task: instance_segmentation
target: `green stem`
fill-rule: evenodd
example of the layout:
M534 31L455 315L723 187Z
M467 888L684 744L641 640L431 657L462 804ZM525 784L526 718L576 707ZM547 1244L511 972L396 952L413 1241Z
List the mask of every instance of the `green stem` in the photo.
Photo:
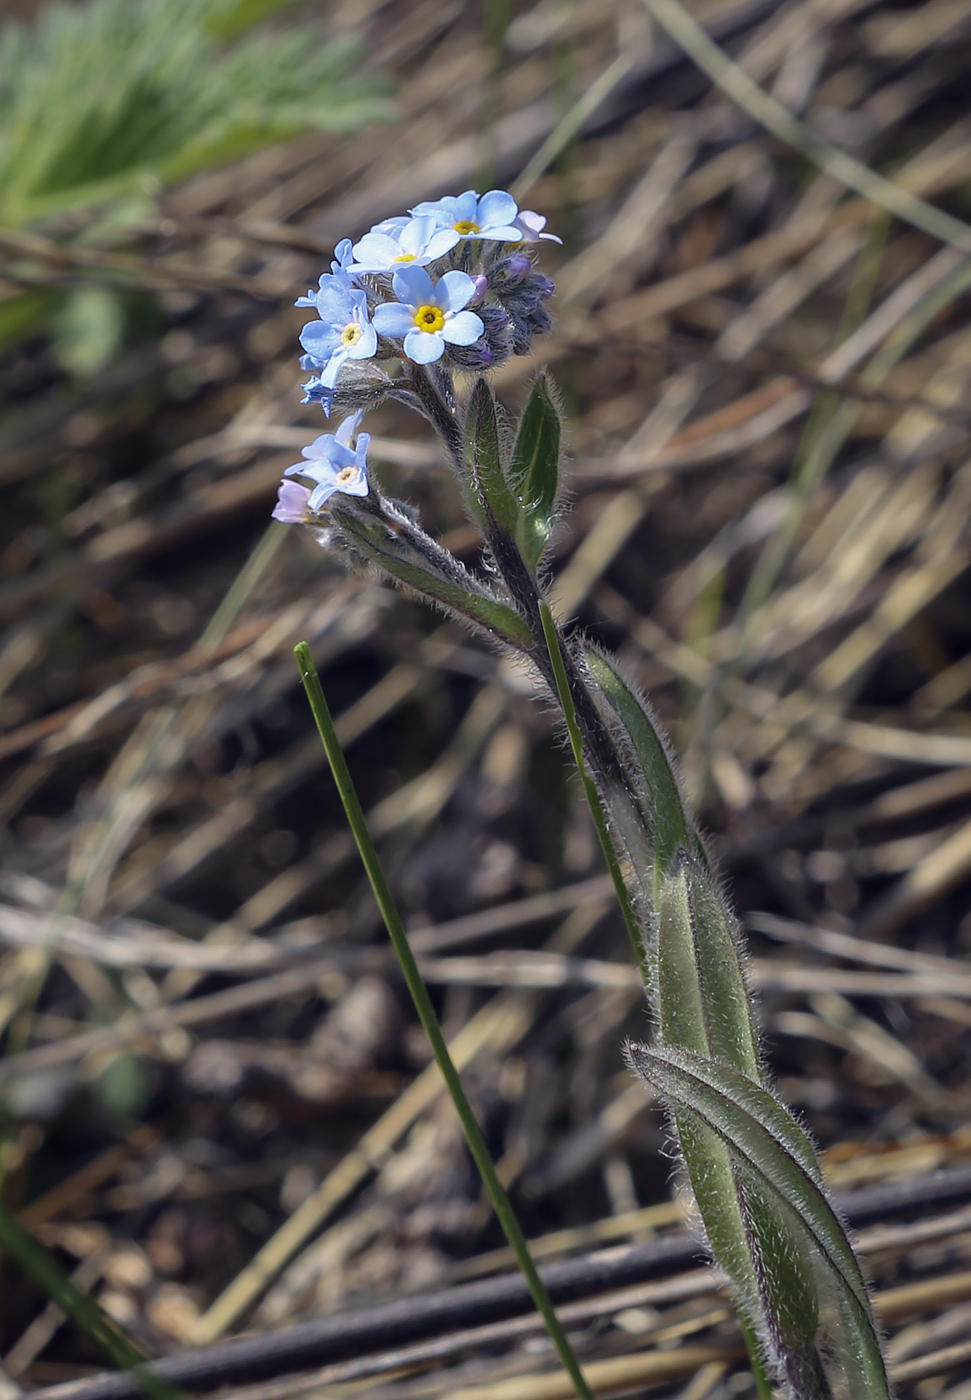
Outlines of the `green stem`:
M0 1201L0 1248L47 1297L57 1307L98 1347L109 1361L119 1368L128 1371L151 1400L179 1400L181 1392L168 1381L146 1369L146 1359L124 1332L93 1299L79 1290L43 1245L15 1219L4 1204Z
M505 1189L500 1182L475 1115L466 1096L413 953L369 831L334 726L307 643L302 641L295 649L302 680L352 833L420 1020L464 1130L466 1139L495 1211L561 1361L582 1400L594 1400L575 1355L554 1310L552 1301L531 1257L528 1246Z
M564 715L574 758L634 952L646 986L650 983L643 941L629 893L623 878L617 853L609 833L605 812L595 785L587 770L583 756L583 743L564 662L561 642L548 604L540 602L540 614L558 696Z

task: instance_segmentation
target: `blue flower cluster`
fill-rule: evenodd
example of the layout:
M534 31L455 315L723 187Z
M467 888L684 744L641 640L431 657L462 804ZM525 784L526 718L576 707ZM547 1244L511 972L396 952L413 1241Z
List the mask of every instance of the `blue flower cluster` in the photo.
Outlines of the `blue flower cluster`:
M379 222L355 244L348 238L338 244L330 269L297 305L315 308L318 319L303 327L301 367L313 375L304 386L305 402L319 402L328 416L339 393L346 404L357 386L368 401L376 401L375 372L364 363L397 359L420 367L441 362L444 369L483 370L496 366L513 354L528 354L533 336L550 330L545 306L554 284L537 270L521 247L541 240L562 241L544 230L545 218L529 210L519 210L511 194L496 189L481 196L472 191L418 204L409 214ZM363 434L352 444L362 413L357 413L303 451L306 461L289 468L285 476L298 475L316 483L312 489L285 479L273 517L286 522L306 521L336 492L364 496L368 491L364 454L369 438ZM377 376L390 390L392 382Z

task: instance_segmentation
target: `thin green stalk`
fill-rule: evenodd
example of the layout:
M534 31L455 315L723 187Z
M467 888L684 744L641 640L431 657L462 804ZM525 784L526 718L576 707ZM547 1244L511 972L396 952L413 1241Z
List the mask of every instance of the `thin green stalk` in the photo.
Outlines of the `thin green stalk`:
M302 641L295 649L302 680L352 833L420 1020L465 1133L466 1139L495 1211L561 1361L581 1400L594 1400L544 1284L529 1253L527 1242L491 1159L477 1119L466 1096L406 934L358 799L307 643Z
M91 1297L81 1291L64 1272L43 1244L17 1222L4 1203L0 1200L0 1247L9 1258L15 1261L23 1272L101 1351L108 1360L120 1369L128 1371L151 1400L177 1400L182 1393L169 1382L146 1369L146 1359L126 1334Z
M623 878L617 853L609 833L605 813L595 785L587 770L583 755L583 744L562 653L560 639L548 604L540 603L540 614L560 704L564 714L574 758L634 952L646 985L649 977L643 940L628 891Z

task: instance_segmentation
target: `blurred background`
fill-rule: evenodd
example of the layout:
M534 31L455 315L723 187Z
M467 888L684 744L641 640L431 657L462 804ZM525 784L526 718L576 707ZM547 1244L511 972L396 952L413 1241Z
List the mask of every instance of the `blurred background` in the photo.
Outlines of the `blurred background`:
M624 1037L646 1038L649 1022L583 799L552 720L525 677L454 626L370 576L352 576L302 529L267 525L281 472L327 424L301 397L295 298L317 282L337 240L439 194L513 185L564 241L537 254L557 286L554 333L494 377L498 394L514 408L543 362L564 392L572 508L557 531L550 571L560 610L621 654L665 719L751 944L769 1063L821 1145L836 1186L899 1181L971 1159L971 683L968 257L843 186L733 105L633 0L333 0L94 0L68 5L0 5L0 1025L3 1200L151 1356L509 1268L450 1108L421 1077L429 1054L387 950L300 689L291 647L308 639L423 966L517 1211L546 1258L680 1226L662 1115L621 1059ZM847 0L690 0L688 8L749 75L829 142L962 220L971 217L971 18L965 0L902 4ZM893 1342L905 1394L971 1396L971 1216L870 1254L879 1287L913 1288ZM617 1304L577 1333L585 1357L709 1346L649 1392L699 1399L747 1392L724 1296ZM481 545L423 421L389 406L368 420L382 487L420 507L424 524L473 567ZM7 1259L0 1337L8 1395L100 1369L96 1350ZM530 1332L425 1363L368 1394L432 1395L550 1367L543 1341ZM965 1345L965 1358L918 1369L942 1343ZM250 1262L267 1245L274 1264L258 1281Z

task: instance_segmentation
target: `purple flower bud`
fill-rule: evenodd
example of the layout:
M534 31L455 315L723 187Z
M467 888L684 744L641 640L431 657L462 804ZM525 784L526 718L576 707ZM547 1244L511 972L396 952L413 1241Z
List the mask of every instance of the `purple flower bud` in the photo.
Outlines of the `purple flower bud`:
M475 306L481 303L487 293L489 286L489 282L488 277L483 274L478 274L471 279L475 285L475 291L469 303L470 306Z
M308 488L289 480L282 480L279 488L277 504L272 513L273 518L284 523L301 523L306 519L308 502L311 492Z
M490 286L497 295L501 295L508 289L516 286L524 280L532 270L532 263L530 258L523 254L515 254L497 261L490 274Z
M507 276L509 281L521 281L531 270L532 265L528 256L519 254L510 258L507 263Z

